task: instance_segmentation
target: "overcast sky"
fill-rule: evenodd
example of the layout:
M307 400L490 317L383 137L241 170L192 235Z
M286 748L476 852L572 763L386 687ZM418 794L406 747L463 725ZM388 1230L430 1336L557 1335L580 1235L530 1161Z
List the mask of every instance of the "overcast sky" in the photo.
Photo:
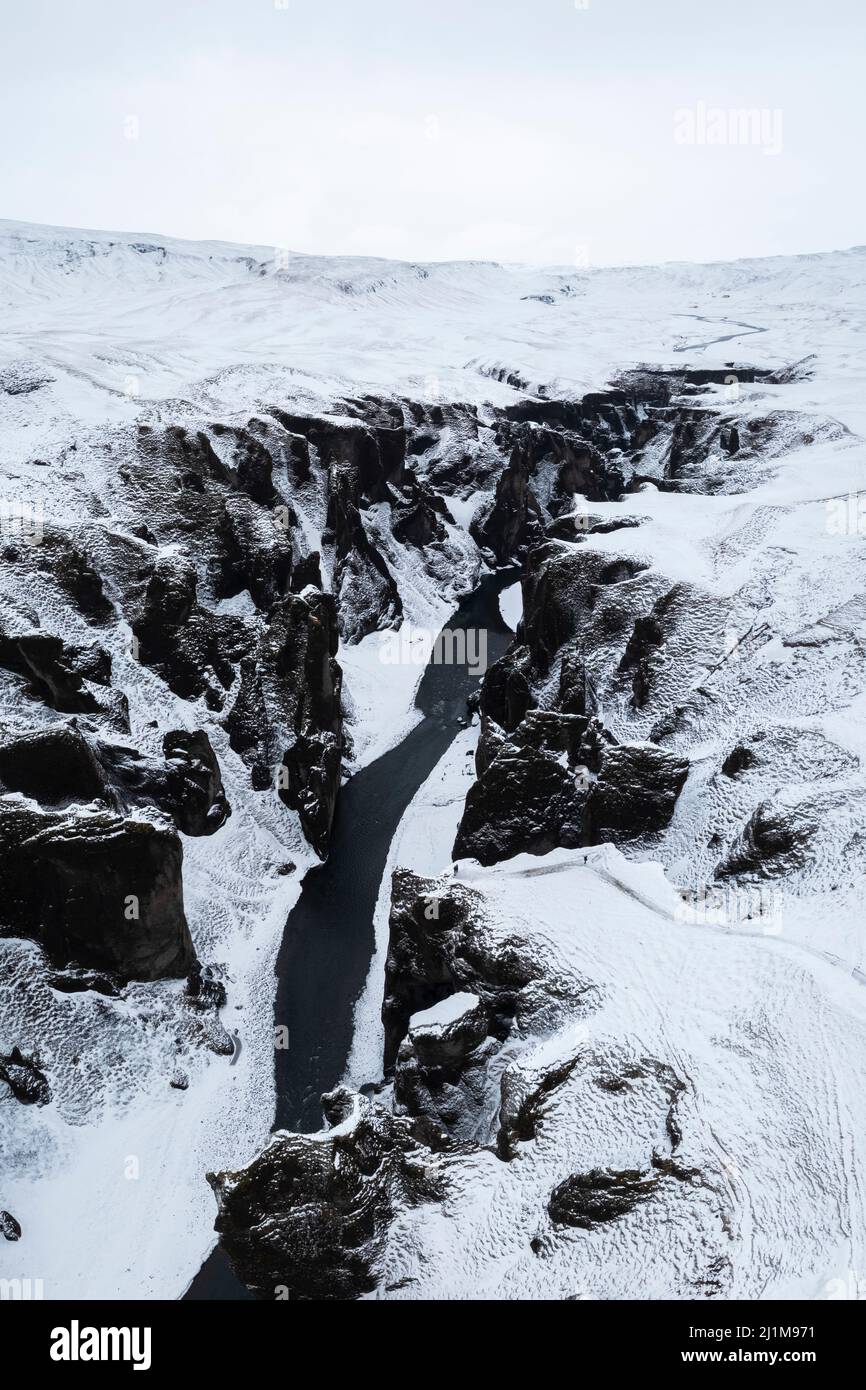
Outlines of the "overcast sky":
M472 258L598 264L717 258L829 249L866 242L864 177L866 6L856 0L587 0L395 0L0 0L0 187L2 216L29 221L258 243L308 252L377 254L412 259ZM761 113L747 129L731 113L740 109Z

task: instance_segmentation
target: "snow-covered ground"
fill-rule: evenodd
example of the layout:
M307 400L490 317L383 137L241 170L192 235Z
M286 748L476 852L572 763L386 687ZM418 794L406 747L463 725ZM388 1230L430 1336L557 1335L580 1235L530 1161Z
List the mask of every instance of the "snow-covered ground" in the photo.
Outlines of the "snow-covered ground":
M702 850L714 792L702 780L698 733L708 753L767 719L821 736L851 756L838 782L858 780L863 754L866 511L860 507L866 451L866 250L719 265L592 270L286 256L271 249L0 223L0 494L33 503L64 524L103 517L111 482L85 468L68 470L61 492L45 463L71 444L139 420L245 419L266 407L320 411L364 392L501 406L539 387L549 395L595 390L634 364L721 366L733 361L780 369L808 357L808 372L783 387L732 381L711 393L744 420L781 410L840 427L761 466L744 492L712 497L645 491L592 510L639 515L642 526L589 537L591 546L644 559L660 574L695 586L730 606L732 630L741 636L754 620L762 639L746 658L751 696L724 662L716 681L723 711L693 735L691 774L671 826L653 853L665 865L632 864L611 848L514 861L470 875L494 913L598 985L603 1005L565 1036L537 1041L538 1052L584 1051L587 1072L564 1108L570 1166L544 1138L510 1165L484 1152L455 1165L448 1202L406 1213L393 1231L387 1255L389 1282L411 1277L400 1297L702 1295L816 1297L833 1277L866 1269L862 1073L865 1059L863 880L856 855L847 869L845 847L864 834L850 798L841 820L826 819L829 850L787 901L780 933L685 920L676 883L694 888L708 871ZM0 1277L42 1277L47 1297L179 1296L211 1244L214 1209L204 1170L238 1167L260 1147L271 1125L273 962L283 923L311 858L293 817L246 796L247 773L202 705L162 704L165 689L138 667L130 682L132 731L144 747L148 721L210 732L234 814L212 840L184 840L186 912L201 959L221 963L230 990L222 1023L243 1042L235 1064L198 1046L183 1047L188 1090L164 1084L174 1044L173 984L141 987L152 1007L150 1024L90 997L65 998L63 1032L45 1037L46 999L10 980L0 995L0 1053L13 1043L38 1050L57 1079L55 1104L38 1110L4 1102L0 1207L28 1212L24 1239L0 1246ZM711 1184L666 1199L662 1234L649 1207L541 1260L522 1243L527 1214L571 1169L644 1162L659 1115L642 1093L618 1115L610 1093L592 1084L592 1065L648 1057L664 1060L689 1080L687 1162L713 1175ZM378 941L347 1076L357 1085L381 1073L379 1008L391 867L441 874L448 863L478 731L465 730L418 795L396 836L377 911ZM358 764L381 754L408 730L421 665L382 663L380 634L341 652ZM452 603L412 571L398 576L408 618L431 640ZM448 500L460 534L480 499ZM502 599L509 625L520 619L519 593ZM798 761L778 785L810 781ZM122 633L111 652L122 669ZM298 873L278 875L288 857Z
M486 263L412 263L285 254L273 248L187 242L156 236L69 231L2 222L3 367L53 379L47 398L73 418L127 418L148 401L195 400L211 410L236 409L281 391L287 401L334 399L366 388L433 400L509 401L515 391L497 377L513 373L553 395L597 388L610 374L636 362L712 365L734 359L776 367L816 354L817 377L785 395L791 409L827 409L854 429L862 429L866 407L860 392L866 250L712 264L589 270L517 267Z
M820 1298L866 1259L866 1213L862 1181L862 1148L866 1111L860 1080L866 1027L862 982L782 938L758 938L679 921L679 898L657 865L630 863L609 845L587 852L555 852L540 861L525 855L489 871L459 867L499 922L553 955L558 970L591 980L601 991L601 1006L549 1036L511 1049L508 1065L528 1072L574 1056L578 1067L547 1107L535 1141L520 1146L517 1159L504 1164L489 1150L438 1161L449 1182L445 1201L403 1211L392 1227L383 1261L384 1282L402 1298L650 1298L743 1297ZM650 1156L664 1145L666 1108L649 1077L656 1062L687 1083L677 1113L685 1138L675 1157L682 1170L701 1173L698 1183L677 1177L625 1220L553 1238L545 1204L553 1188L573 1173L607 1169L652 1172Z

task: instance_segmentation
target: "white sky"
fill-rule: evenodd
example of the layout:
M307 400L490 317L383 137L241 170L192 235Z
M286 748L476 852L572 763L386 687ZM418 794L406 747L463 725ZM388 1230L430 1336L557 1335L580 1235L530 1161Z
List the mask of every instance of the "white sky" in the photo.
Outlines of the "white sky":
M866 145L866 6L855 0L590 0L585 10L565 0L185 0L0 0L0 215L29 221L258 243L308 252L377 254L413 259L477 258L595 264L717 258L831 249L866 242L863 152ZM781 153L769 153L759 144L677 143L674 112L707 108L766 110L766 144L774 143L781 119Z

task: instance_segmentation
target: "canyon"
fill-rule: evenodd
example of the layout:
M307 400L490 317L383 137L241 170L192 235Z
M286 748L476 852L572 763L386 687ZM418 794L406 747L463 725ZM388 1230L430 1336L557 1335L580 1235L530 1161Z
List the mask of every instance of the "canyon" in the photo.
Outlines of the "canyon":
M0 362L3 605L0 623L0 1207L0 1274L44 1271L48 1296L154 1297L215 1296L232 1283L262 1299L813 1297L864 1259L866 1212L857 1172L863 1131L863 890L866 802L861 742L866 584L857 528L838 524L861 492L866 252L607 272L286 257L251 248L1 224L5 334ZM439 633L484 633L487 665L436 661ZM105 1252L97 1266L85 1254L95 1231Z

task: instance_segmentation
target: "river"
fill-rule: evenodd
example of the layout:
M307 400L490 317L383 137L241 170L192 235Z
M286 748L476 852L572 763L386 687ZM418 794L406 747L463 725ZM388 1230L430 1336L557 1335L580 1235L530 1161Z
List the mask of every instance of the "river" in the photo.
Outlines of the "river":
M467 665L428 663L415 700L424 717L398 745L352 777L340 791L329 856L325 863L306 874L300 896L288 918L276 965L275 1025L288 1028L288 1047L275 1050L276 1110L274 1127L309 1133L321 1128L320 1096L341 1081L353 1040L354 1007L364 987L374 949L374 911L393 836L410 801L453 741L466 714L466 700L480 682ZM519 576L514 568L483 577L477 589L463 600L445 628L486 631L488 665L504 653L512 634L501 618L498 594ZM217 1247L191 1284L186 1299L240 1299L252 1297L234 1275L221 1247Z

